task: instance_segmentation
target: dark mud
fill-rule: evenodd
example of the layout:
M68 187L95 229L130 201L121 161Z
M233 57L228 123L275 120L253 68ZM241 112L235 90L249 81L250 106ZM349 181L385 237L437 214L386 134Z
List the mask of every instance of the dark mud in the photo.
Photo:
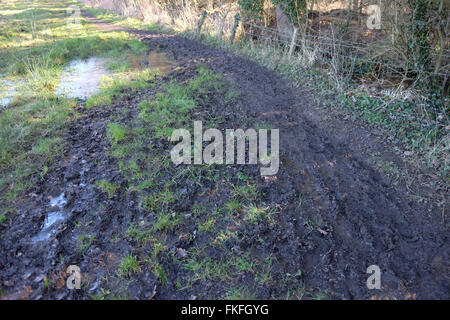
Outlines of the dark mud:
M245 58L180 36L129 30L154 49L165 53L177 62L170 73L156 79L156 86L126 97L107 108L87 110L81 108L82 118L74 123L67 136L68 150L65 156L29 194L29 202L16 206L20 214L1 230L0 284L5 298L40 299L86 299L95 294L114 293L114 297L166 299L223 298L229 283L240 283L253 290L255 298L268 299L290 297L286 294L305 287L303 298L369 299L374 298L401 299L448 299L450 290L448 230L441 222L425 213L428 208L410 201L399 189L394 188L359 155L343 142L338 142L325 130L305 117L303 111L308 101L279 76ZM234 279L197 280L183 266L192 249L203 248L208 239L202 234L197 235L197 225L191 220L192 204L200 202L206 207L226 201L230 190L220 188L221 180L198 187L188 179L181 179L176 186L177 201L169 206L185 220L178 227L161 235L172 254L159 259L166 272L165 281L144 267L133 280L125 281L116 275L121 258L131 253L139 257L147 249L127 236L128 227L141 221L152 222L154 217L140 206L139 193L125 192L128 182L119 171L119 163L108 152L111 146L107 136L107 123L119 113L121 123L130 123L138 111L136 106L144 99L153 99L160 85L171 80L182 82L194 76L199 62L223 76L227 83L239 90L240 95L230 103L223 103L223 92L210 92L209 102L202 105L194 118L219 117L226 120L219 126L231 128L241 128L264 123L280 130L280 170L276 177L269 179L259 178L259 168L247 165L243 170L257 182L261 203L279 208L274 224L243 225L239 230L224 221L218 225L235 232L235 238L224 247L234 256L248 251L254 260L263 264L273 258L274 263L269 281L256 285L252 275L244 272ZM33 238L40 233L47 214L55 211L48 202L64 192L66 202L61 210L69 218L57 222L53 233L48 240L35 242ZM66 287L66 270L69 265L78 265L83 273L83 289L70 291ZM377 264L381 269L382 290L368 290L366 268ZM103 178L120 186L120 192L111 199L94 184ZM227 258L227 253L207 245L205 252L212 260ZM92 235L94 240L86 250L79 250L79 238L82 233ZM234 175L237 167L219 169L223 174ZM92 19L107 31L119 29ZM202 188L217 189L207 197Z

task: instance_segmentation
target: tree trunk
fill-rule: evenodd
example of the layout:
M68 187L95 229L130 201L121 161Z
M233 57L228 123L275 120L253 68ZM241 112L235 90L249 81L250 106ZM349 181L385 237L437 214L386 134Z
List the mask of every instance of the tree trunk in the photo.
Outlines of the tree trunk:
M280 5L276 5L276 15L277 25L278 35L284 39L288 39L289 40L292 36L294 28L288 17L283 10Z

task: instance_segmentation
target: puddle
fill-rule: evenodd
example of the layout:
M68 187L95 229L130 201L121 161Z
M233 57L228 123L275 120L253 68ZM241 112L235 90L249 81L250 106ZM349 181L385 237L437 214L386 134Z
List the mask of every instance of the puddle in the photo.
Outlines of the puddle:
M64 220L64 216L62 212L58 211L57 212L53 212L49 213L44 222L43 229L47 229L57 222L60 221Z
M174 64L175 62L167 57L165 54L154 51L151 51L148 56L148 65L150 69L157 69L161 72L165 73L169 72L171 68Z
M55 91L56 94L66 96L69 98L75 98L86 99L99 90L101 78L110 74L106 67L107 59L95 57L91 57L86 60L77 59L72 61L65 69L61 77L61 81Z
M175 63L175 61L169 58L163 53L158 52L154 51L150 51L147 56L143 56L131 55L128 59L131 69L138 69L147 68L151 70L159 71L162 73L166 73L170 71L172 67Z
M57 228L54 228L62 221L66 220L67 216L63 211L63 209L67 202L64 192L57 197L53 198L50 202L50 206L57 210L52 212L47 213L42 229L37 235L32 238L32 241L35 243L46 240L56 233Z
M60 208L64 207L64 206L67 202L66 198L65 200L65 195L63 192L61 195L57 197L52 199L50 202L50 206L54 207L58 207Z
M105 76L111 75L111 73L107 68L108 59L95 57L91 57L86 60L78 59L73 60L65 69L61 76L61 80L58 86L55 90L55 93L70 98L77 98L85 100L95 93L98 92L101 80ZM143 62L151 69L158 70L163 73L169 72L175 62L162 53L151 51ZM0 107L6 107L12 100L17 92L16 88L21 83L10 80L1 79L5 75L0 73Z
M7 107L11 102L15 95L17 91L16 89L19 84L19 83L12 81L13 80L0 79L0 107ZM0 78L1 77L5 75L0 74Z

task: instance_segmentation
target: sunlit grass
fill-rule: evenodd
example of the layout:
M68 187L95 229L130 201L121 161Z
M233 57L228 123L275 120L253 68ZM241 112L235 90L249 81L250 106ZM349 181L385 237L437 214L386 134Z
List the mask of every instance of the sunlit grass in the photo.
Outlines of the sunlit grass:
M114 76L105 76L102 81L101 86L101 90L96 94L95 94L88 99L86 104L87 108L111 105L114 99L120 98L120 97L133 91L154 85L153 81L157 72L153 72L148 70L141 71L135 70L132 72L125 72L115 73ZM128 93L124 93L127 89Z
M16 201L25 190L44 177L52 163L66 151L63 137L68 127L77 117L76 107L80 105L77 100L56 96L55 89L61 80L61 74L70 61L77 58L85 59L94 56L108 58L108 65L114 75L120 72L120 76L110 78L121 79L122 88L133 76L133 87L137 88L144 85L151 76L138 70L130 61L144 59L148 50L146 46L125 32L99 32L81 16L79 25L66 24L71 12L66 10L72 5L80 5L76 2L68 0L53 1L45 0L36 1L8 0L1 3L0 10L0 71L2 78L14 81L17 85L11 103L0 111L0 190L1 196L0 207L9 205L11 201ZM104 105L102 102L92 105ZM0 94L4 95L5 87Z

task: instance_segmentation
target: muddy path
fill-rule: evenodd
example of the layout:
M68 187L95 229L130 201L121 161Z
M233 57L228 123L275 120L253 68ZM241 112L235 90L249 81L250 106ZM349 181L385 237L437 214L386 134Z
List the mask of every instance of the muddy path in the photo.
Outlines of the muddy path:
M152 49L165 53L177 62L170 73L156 79L156 86L115 101L111 107L91 110L80 109L82 116L72 127L67 137L69 150L56 167L50 169L45 180L29 193L30 201L21 207L11 226L1 231L0 283L5 298L27 298L86 299L103 292L124 292L128 298L149 299L202 299L224 297L224 281L207 279L190 281L190 287L176 285L189 277L189 272L183 266L185 253L203 241L202 236L186 241L182 234L197 234L197 229L190 219L190 203L199 198L199 189L186 180L179 183L180 199L172 208L188 217L184 225L164 234L167 246L174 249L176 264L164 258L161 262L168 274L165 281L144 269L132 280L125 282L115 275L121 259L131 252L139 256L145 248L126 238L127 229L135 222L152 218L140 207L138 194L125 191L112 199L96 188L95 182L105 178L126 190L127 181L119 171L119 162L108 154L107 124L112 116L123 113L120 121L127 123L139 112L137 106L142 100L154 98L159 85L173 79L180 81L192 77L199 62L205 65L239 90L240 96L231 103L224 103L220 92L210 94L213 105L205 104L197 116L211 115L225 117L228 129L264 123L280 130L280 170L274 179L259 178L259 168L245 168L247 174L256 177L264 203L278 206L280 210L276 217L276 227L265 225L246 225L227 249L234 252L248 252L263 263L273 256L275 262L270 282L254 286L255 297L263 299L284 298L302 285L308 293L303 298L323 297L340 299L407 298L448 299L450 290L448 230L440 221L424 213L430 208L411 202L399 189L395 189L359 155L304 115L304 107L310 101L276 74L243 57L181 36L132 30L115 26L90 18L90 22L107 32L121 30L132 32ZM70 265L79 265L84 275L84 290L68 290L65 285L66 269ZM60 212L62 222L42 241L35 241L51 212ZM381 290L370 290L366 287L367 269L372 264L381 268ZM95 240L86 251L77 250L82 228L84 233L95 234ZM206 251L211 259L220 258L222 253L208 246ZM250 286L250 274L242 273L236 281ZM50 202L59 196L64 200L57 209ZM213 197L201 200L207 206L218 200ZM229 193L225 188L218 193Z

